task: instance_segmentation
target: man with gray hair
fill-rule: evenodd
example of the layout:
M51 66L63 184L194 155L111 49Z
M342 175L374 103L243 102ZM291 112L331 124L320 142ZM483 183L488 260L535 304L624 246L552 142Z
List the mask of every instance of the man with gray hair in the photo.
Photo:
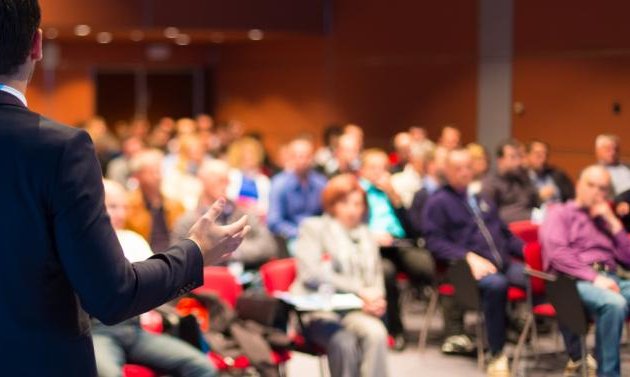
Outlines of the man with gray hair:
M598 375L610 377L620 376L620 341L624 322L630 310L630 281L617 275L620 265L630 266L630 240L621 223L612 210L608 202L608 194L611 187L611 177L606 168L599 165L592 165L583 171L577 183L575 200L551 207L547 217L540 228L540 234L543 247L543 259L546 269L566 274L577 279L577 290L588 312L596 318L596 344ZM581 354L579 347L566 346L571 359L566 369L575 369Z
M174 244L186 238L192 225L206 212L208 207L219 198L226 197L226 193L229 182L229 176L230 166L222 160L208 160L203 163L198 171L197 176L202 183L203 189L199 202L199 207L195 210L188 212L176 222L171 235L171 243ZM277 256L277 247L272 235L265 225L261 223L255 214L249 214L248 219L250 230L241 244L231 256L230 261L241 262L246 269L253 269L257 268L269 260ZM222 212L216 220L218 224L229 223L247 214L232 202L228 200Z
M597 163L605 167L611 177L612 188L615 196L620 194L630 189L630 167L620 162L620 140L618 136L611 134L599 134L595 141L595 151Z

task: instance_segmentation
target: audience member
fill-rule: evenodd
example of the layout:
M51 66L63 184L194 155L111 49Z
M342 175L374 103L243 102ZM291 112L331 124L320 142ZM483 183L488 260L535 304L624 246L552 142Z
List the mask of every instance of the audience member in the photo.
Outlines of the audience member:
M593 165L584 169L577 182L575 200L551 208L540 232L543 249L543 261L547 269L569 275L577 279L577 289L586 309L595 318L597 372L598 376L620 376L620 343L624 325L629 312L630 292L630 281L621 275L623 267L630 266L630 240L621 223L609 205L608 198L612 182L610 173L603 166ZM573 341L574 347L567 343L567 350L571 359L567 367L568 369L580 360L581 350Z
M538 192L541 203L565 202L573 198L575 194L574 186L568 175L561 170L548 164L549 146L544 142L537 140L530 142L527 146L527 161L528 173Z
M150 243L152 251L159 252L169 247L170 231L178 219L184 212L184 206L176 201L165 197L161 191L162 181L162 171L163 153L158 150L146 150L137 154L131 161L131 169L133 176L138 181L138 188L129 193L129 214L127 222L127 228L140 234Z
M130 188L129 180L131 176L130 161L135 155L144 149L144 144L142 140L134 136L129 136L122 140L122 155L110 161L107 167L107 173L106 175L108 179L115 181L127 188Z
M459 148L461 144L461 132L456 128L452 125L447 125L442 129L440 137L438 141L438 148L447 150L445 151L450 151L454 149Z
M343 133L343 129L339 125L333 124L325 128L323 135L323 146L320 147L315 154L314 158L314 162L318 170L325 174L326 166L330 161L334 159L334 153L337 147L339 138Z
M398 132L394 137L392 141L394 151L390 154L391 172L396 173L401 172L407 165L409 157L412 140L411 135L407 132Z
M392 187L389 170L389 162L387 154L383 151L378 149L370 149L363 152L362 157L362 166L360 171L361 185L366 192L369 210L368 215L369 230L374 234L381 249L381 253L384 259L383 264L385 273L387 300L389 304L387 308L387 324L389 332L395 339L397 349L405 346L404 329L401 319L399 291L396 279L397 272L405 272L414 285L420 286L431 282L433 278L434 266L432 257L426 250L416 247L415 239L408 238L405 228L406 214L400 197Z
M108 129L107 124L102 117L93 117L85 122L84 128L88 133L93 141L96 154L103 169L107 166L108 163L120 153L120 142L112 132Z
M264 156L264 150L262 144L256 139L249 137L244 137L233 142L228 149L227 156L231 168L229 177L230 181L227 191L227 197L240 207L258 216L262 219L266 219L269 206L270 185L270 181L268 177L261 172Z
M359 126L355 124L346 124L343 129L343 133L346 134L350 135L356 138L361 150L363 150L364 144L364 133L363 129Z
M333 178L326 186L321 196L325 212L323 216L306 219L300 226L299 234L296 244L296 255L298 263L297 278L291 290L298 294L318 292L323 284L331 284L335 292L356 294L363 300L363 309L343 313L319 312L308 315L306 330L307 337L326 350L331 377L384 377L388 375L387 364L387 333L380 319L385 313L384 284L378 245L363 222L367 209L366 196L355 176L344 174ZM332 271L326 271L324 261L329 261Z
M297 236L299 226L303 219L307 217L320 215L322 211L321 204L321 192L326 184L326 178L313 169L313 156L314 148L312 142L307 139L300 138L292 141L288 147L288 153L285 170L274 177L271 183L269 211L267 221L272 233L288 241L294 240Z
M614 195L618 195L626 191L630 190L630 167L620 161L620 140L617 135L606 134L602 134L597 136L595 143L595 152L597 161L600 165L604 166L611 176L612 184L612 188Z
M455 149L448 154L445 173L447 184L428 199L423 211L422 218L423 228L428 248L439 261L450 261L463 259L467 261L480 289L482 305L491 357L487 369L488 376L509 376L508 358L503 351L506 339L506 322L507 290L510 285L525 287L526 283L522 263L514 261L513 257L522 257L523 243L512 235L505 224L500 218L494 205L476 195L469 195L468 188L473 179L472 160L469 152L464 149Z
M482 195L486 199L491 201L497 206L501 219L508 223L516 221L532 219L532 210L539 206L540 202L537 190L528 175L523 165L523 157L520 152L521 145L518 141L511 139L500 143L496 150L497 162L497 168L496 172L488 174L482 183Z
M219 160L211 160L203 163L198 172L198 176L203 185L203 189L198 209L188 212L174 224L170 243L175 243L187 237L191 228L216 200L226 197L229 185L230 167L226 162ZM254 269L278 255L273 237L265 225L261 224L258 215L249 215L248 222L250 229L242 243L231 256L230 261L241 263L247 269ZM217 224L228 224L248 213L240 208L232 201L227 201L222 212L216 220Z
M92 319L92 337L98 375L100 377L116 377L122 375L122 368L125 363L139 364L163 373L184 376L212 377L218 375L213 365L207 356L186 342L165 334L153 334L141 329L139 317L134 317L113 326L106 326L96 319ZM125 189L117 182L105 180L104 184L106 209L126 257L131 263L147 259L153 254L147 242L138 234L125 228L127 217L127 199Z
M422 127L418 126L411 126L408 131L414 144L420 144L426 147L431 148L435 148L435 143L429 139L426 129Z
M469 190L474 194L480 194L482 187L482 183L489 170L489 161L488 154L486 150L482 145L475 143L470 143L465 147L469 152L471 156L472 161L473 177L473 182L469 186Z
M199 196L202 190L201 184L196 176L199 166L206 160L211 159L205 154L205 150L200 138L195 134L185 134L179 138L179 152L168 156L164 159L163 166L164 181L162 187L164 194L171 198L175 199L182 203L187 210L192 210L196 208Z
M403 206L407 209L411 207L413 200L415 194L422 188L423 178L426 172L426 162L429 154L433 155L433 149L427 149L427 145L414 143L410 147L408 161L401 172L396 173L392 175L391 180L392 187L400 197Z
M414 194L412 205L407 212L408 221L411 234L413 238L426 242L424 239L424 231L422 223L422 212L428 198L442 187L444 171L444 164L437 164L435 158L435 148L425 150L424 158L424 162L426 174L423 177L421 189ZM442 309L444 341L441 346L441 351L446 354L469 354L473 351L475 346L473 342L464 330L464 312L457 304L453 297L443 295L439 298Z
M150 148L158 149L165 153L168 152L168 145L172 138L174 131L175 127L175 123L173 119L169 117L162 117L159 121L155 126L149 135L147 143Z
M319 170L329 178L331 178L337 175L349 173L351 174L355 174L359 171L360 159L359 157L361 152L359 139L355 136L351 134L343 134L338 139L336 148L331 159L322 167L324 168Z

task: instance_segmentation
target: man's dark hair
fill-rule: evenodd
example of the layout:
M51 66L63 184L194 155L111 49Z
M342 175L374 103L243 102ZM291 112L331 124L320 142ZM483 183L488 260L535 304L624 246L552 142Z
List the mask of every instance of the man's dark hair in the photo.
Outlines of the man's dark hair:
M531 152L532 149L535 144L540 144L544 146L547 151L549 150L549 144L543 141L538 139L533 139L535 140L531 140L526 146L526 149L527 153Z
M328 126L324 129L323 135L323 139L324 145L329 146L333 143L332 142L333 138L341 136L343 133L343 128L338 124L332 124Z
M496 151L496 157L499 158L503 158L505 154L505 148L509 146L513 147L513 148L517 149L521 148L522 145L518 140L514 139L508 139L503 141L497 146Z
M16 73L19 66L25 62L31 49L34 37L40 25L41 17L41 13L38 0L0 0L0 75L11 75Z

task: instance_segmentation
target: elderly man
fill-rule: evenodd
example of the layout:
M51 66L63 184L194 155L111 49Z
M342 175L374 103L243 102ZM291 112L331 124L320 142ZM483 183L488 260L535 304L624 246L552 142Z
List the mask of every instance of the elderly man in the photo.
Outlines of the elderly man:
M543 260L547 269L576 277L578 292L587 310L596 318L596 355L598 367L598 375L610 377L620 376L620 340L624 322L629 312L630 282L618 274L622 265L630 265L630 240L621 223L613 212L607 199L611 184L611 177L605 167L594 165L585 169L580 176L576 188L576 200L551 208L540 232L543 248ZM580 351L568 346L569 354L573 360L579 359Z
M182 204L164 196L161 189L162 183L162 171L163 153L155 149L139 152L131 161L131 171L138 184L138 188L129 194L129 216L127 222L127 227L143 236L149 243L154 252L161 252L170 245L170 232L176 222L184 213L184 208Z
M492 201L498 208L501 219L507 223L522 220L528 220L532 218L532 210L540 204L540 202L537 190L524 168L523 159L521 152L522 144L515 140L507 140L499 144L496 151L497 161L497 171L486 176L482 182L482 195L487 199Z
M512 259L513 256L522 257L522 242L509 232L506 225L499 217L495 207L478 196L469 194L468 187L473 179L472 163L470 153L462 148L450 151L447 157L445 172L447 184L430 197L423 209L422 222L428 248L438 260L451 261L463 259L467 261L480 289L483 313L485 318L487 336L492 357L487 368L488 376L509 376L508 360L503 351L506 338L506 310L508 285L525 287L526 282L523 272L523 264Z
M618 136L609 134L602 134L597 136L595 143L595 151L597 163L605 167L611 177L612 188L615 195L618 195L630 189L630 167L620 162L620 141Z
M322 172L329 178L342 174L347 173L355 174L358 171L360 163L359 158L361 150L361 142L357 137L351 134L343 134L338 139L336 148L333 153L333 157L321 168Z
M176 223L172 232L171 239L173 244L186 238L192 225L201 217L212 203L220 198L225 197L229 180L230 167L226 162L219 160L212 160L202 163L197 175L203 185L199 208L188 212ZM246 269L254 269L277 255L277 249L272 235L266 227L260 223L257 215L249 215L248 220L250 229L243 242L232 255L230 260L242 263ZM227 201L223 211L216 220L218 224L228 223L245 215L242 211L237 208L233 202Z

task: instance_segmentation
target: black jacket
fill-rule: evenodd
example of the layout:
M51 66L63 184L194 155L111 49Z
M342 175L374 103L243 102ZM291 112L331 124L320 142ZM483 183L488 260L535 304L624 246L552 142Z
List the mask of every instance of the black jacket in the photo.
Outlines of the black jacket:
M144 312L192 289L203 283L203 262L198 247L189 239L144 262L131 264L126 260L105 210L101 171L90 139L86 132L57 124L30 111L11 95L0 91L0 230L0 332L2 376L96 376L96 371L88 313L106 324L112 324Z

